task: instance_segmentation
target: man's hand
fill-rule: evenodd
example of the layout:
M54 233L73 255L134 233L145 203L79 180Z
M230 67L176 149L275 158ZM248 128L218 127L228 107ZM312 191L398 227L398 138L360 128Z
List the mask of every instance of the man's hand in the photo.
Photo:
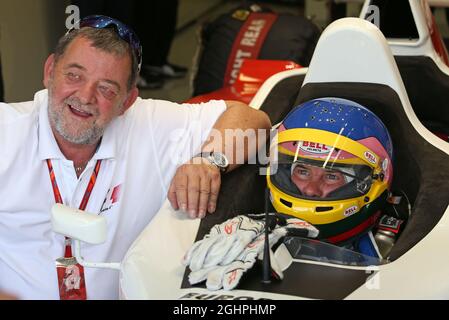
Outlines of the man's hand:
M14 296L3 292L0 292L0 300L17 300L17 297Z
M195 158L180 167L179 167L171 183L168 193L168 199L175 210L182 210L188 213L190 218L204 218L207 212L212 213L216 211L217 200L221 184L221 176L218 167L210 163L207 159L201 158Z

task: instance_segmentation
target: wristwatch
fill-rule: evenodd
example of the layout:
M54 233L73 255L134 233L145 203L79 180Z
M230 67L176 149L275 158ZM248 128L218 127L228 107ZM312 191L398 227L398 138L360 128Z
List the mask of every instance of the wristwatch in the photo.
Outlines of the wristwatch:
M193 158L200 157L207 159L210 163L214 165L219 169L221 173L225 173L227 170L229 166L229 162L226 156L220 152L216 152L212 151L213 152L203 152L198 154Z

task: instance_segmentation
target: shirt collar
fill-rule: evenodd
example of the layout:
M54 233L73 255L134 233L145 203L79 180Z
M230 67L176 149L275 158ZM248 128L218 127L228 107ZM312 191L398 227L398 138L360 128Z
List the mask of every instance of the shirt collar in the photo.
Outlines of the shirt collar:
M35 107L39 108L38 143L38 153L41 160L52 159L65 159L65 157L62 153L57 143L50 125L48 117L48 90L45 89L36 93L34 99L34 103ZM93 157L94 160L114 159L116 155L116 137L117 119L114 119L105 130L99 147Z

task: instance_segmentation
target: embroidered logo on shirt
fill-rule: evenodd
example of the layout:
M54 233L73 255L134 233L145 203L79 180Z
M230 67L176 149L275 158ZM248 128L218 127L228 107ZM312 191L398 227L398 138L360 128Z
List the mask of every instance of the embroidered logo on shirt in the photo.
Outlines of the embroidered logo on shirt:
M121 194L121 189L122 185L120 184L108 190L108 192L101 208L100 213L102 213L111 209L114 205L115 204L119 202Z

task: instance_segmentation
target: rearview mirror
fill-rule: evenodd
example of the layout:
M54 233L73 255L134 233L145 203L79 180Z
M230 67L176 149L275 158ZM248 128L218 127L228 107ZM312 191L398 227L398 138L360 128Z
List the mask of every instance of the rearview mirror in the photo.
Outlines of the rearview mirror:
M51 214L52 212L51 218L53 230L54 232L62 234L70 238L93 244L100 244L106 242L107 232L107 223L105 217L100 216L77 209L71 208L61 204L56 204L52 207Z

